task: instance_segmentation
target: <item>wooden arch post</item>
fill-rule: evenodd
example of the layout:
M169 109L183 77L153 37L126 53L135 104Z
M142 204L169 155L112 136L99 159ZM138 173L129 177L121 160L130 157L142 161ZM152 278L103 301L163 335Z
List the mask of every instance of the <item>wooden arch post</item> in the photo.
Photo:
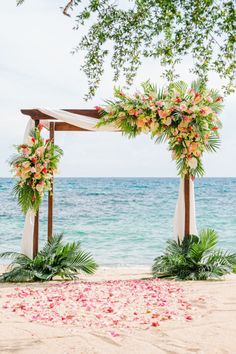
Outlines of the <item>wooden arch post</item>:
M52 190L48 192L48 241L50 240L53 234L53 198L54 186L54 182L52 179L51 189ZM50 122L49 129L49 138L54 141L55 123L56 122Z
M34 218L34 224L33 241L33 258L37 255L38 251L39 237L39 210L38 210ZM39 124L39 119L35 120L35 126L36 128Z
M184 233L185 237L188 237L190 234L190 178L188 174L184 176L184 192L185 210L185 229Z

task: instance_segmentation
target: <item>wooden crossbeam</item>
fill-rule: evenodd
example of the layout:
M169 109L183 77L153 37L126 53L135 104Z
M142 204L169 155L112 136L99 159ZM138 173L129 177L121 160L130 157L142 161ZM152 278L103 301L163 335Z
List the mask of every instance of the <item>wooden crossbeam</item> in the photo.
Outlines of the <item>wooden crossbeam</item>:
M56 120L56 119L36 109L22 109L21 112L22 114L30 116L33 120ZM100 116L98 111L94 109L63 109L63 110L68 112L73 113L80 115L96 118L100 119Z
M91 130L87 130L73 125L68 123L60 122L56 122L55 125L55 131L89 131Z
M36 109L22 109L21 112L25 115L30 116L33 120L37 121L41 121L41 122L46 129L49 130L50 122L52 121L56 121L55 124L55 131L85 131L87 132L91 130L89 130L78 127L68 123L58 121L54 118ZM99 119L100 118L99 113L97 110L93 109L62 109L65 111L76 114L80 115Z

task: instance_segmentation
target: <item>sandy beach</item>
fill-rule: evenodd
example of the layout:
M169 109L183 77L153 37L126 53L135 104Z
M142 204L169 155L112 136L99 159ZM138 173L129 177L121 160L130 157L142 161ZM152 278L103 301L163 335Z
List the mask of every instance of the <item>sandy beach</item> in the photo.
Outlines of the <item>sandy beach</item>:
M124 354L135 353L139 354L178 353L210 353L235 353L236 341L235 335L236 327L235 315L236 311L236 275L231 275L224 281L190 282L171 282L183 289L184 296L191 302L193 317L191 321L181 321L175 320L163 321L160 327L143 330L139 329L125 330L121 331L119 336L112 336L98 329L86 328L68 324L43 323L31 322L15 313L8 311L2 307L7 297L16 287L22 291L29 285L17 284L0 284L0 311L1 317L0 328L1 332L0 347L0 353L25 353L92 354ZM129 268L100 268L96 275L89 277L82 277L81 280L96 282L112 280L142 279L150 277L149 269L145 267L133 267ZM42 291L50 285L45 284L29 284L30 288Z

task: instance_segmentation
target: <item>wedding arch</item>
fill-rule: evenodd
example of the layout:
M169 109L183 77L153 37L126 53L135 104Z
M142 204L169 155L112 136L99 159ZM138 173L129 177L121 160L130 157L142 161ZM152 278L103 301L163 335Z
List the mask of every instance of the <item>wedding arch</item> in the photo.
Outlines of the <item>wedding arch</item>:
M59 110L37 109L22 109L21 113L30 117L25 134L25 141L33 127L37 127L40 123L49 133L49 138L55 140L55 133L65 131L89 132L96 131L121 132L115 125L110 124L106 126L97 127L97 124L101 116L98 110L94 109L67 109ZM195 212L194 189L193 182L189 176L186 176L181 179L180 190L175 212L174 225L174 234L175 238L182 237L191 233L197 234L195 218ZM27 211L22 241L21 252L33 258L38 253L39 235L39 209L35 215L32 211ZM48 194L48 219L47 232L48 239L49 241L53 234L53 205L54 201L53 190L53 183L52 185L52 190Z

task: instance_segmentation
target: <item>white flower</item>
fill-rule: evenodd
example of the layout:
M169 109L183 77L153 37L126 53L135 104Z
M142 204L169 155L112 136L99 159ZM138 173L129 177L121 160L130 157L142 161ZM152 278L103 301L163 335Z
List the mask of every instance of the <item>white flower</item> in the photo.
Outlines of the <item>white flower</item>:
M198 164L198 160L194 157L193 157L189 159L188 162L189 167L193 169L196 169Z

